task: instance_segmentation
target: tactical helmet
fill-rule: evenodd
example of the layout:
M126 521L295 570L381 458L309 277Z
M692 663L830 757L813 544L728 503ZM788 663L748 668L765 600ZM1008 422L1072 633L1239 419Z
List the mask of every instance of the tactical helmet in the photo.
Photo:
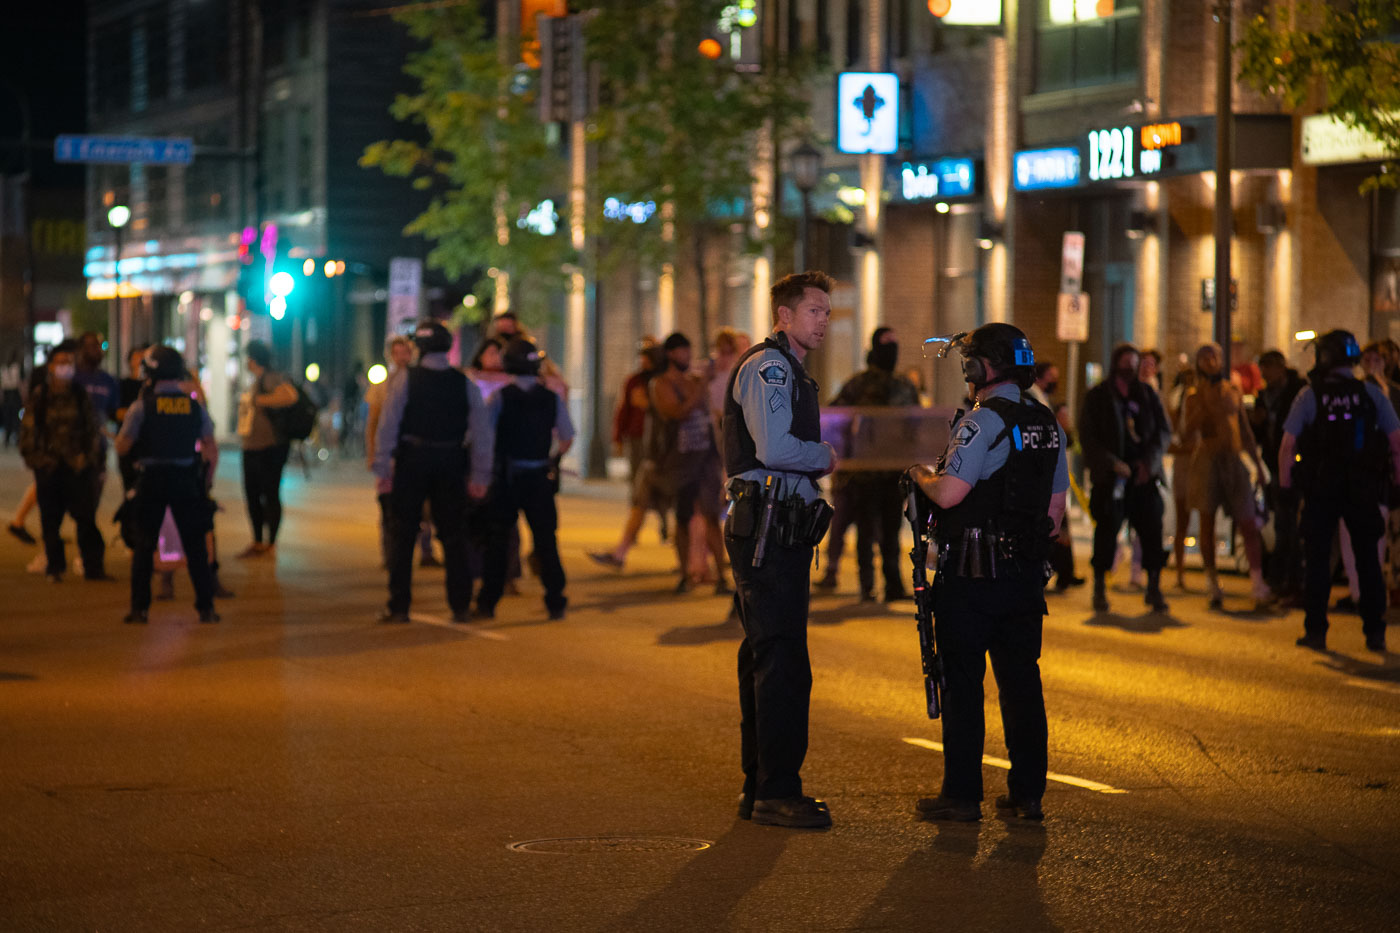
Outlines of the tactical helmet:
M1335 329L1318 337L1315 344L1317 366L1324 371L1346 366L1353 366L1361 360L1361 350L1355 337L1350 331Z
M523 337L511 338L503 354L503 365L506 373L512 375L538 375L541 363L546 354L537 347L533 340Z
M452 335L442 324L435 320L425 320L416 327L413 337L416 346L421 354L434 353L444 353L450 350L452 345Z
M174 348L163 345L155 345L147 349L142 361L142 372L147 379L158 380L171 380L181 378L185 372L185 365L182 357Z
M982 326L972 332L960 343L959 348L964 357L964 374L972 385L980 387L990 382L992 376L981 363L981 359L986 359L1002 378L1014 381L1023 389L1028 388L1034 381L1035 358L1029 341L1020 329L1006 323L994 322Z

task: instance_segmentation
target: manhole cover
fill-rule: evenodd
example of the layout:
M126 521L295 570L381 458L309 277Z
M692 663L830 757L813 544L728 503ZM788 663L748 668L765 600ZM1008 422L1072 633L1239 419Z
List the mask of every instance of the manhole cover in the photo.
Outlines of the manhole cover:
M712 841L683 837L651 836L592 836L588 837L563 837L531 840L512 843L506 847L512 851L542 854L569 854L595 852L640 852L695 851L707 849L712 845Z

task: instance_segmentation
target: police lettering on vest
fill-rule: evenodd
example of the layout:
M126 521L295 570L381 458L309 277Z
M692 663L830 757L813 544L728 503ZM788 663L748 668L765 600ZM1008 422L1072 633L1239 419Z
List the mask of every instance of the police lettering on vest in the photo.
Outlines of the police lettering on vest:
M1346 491L1352 495L1378 496L1385 481L1389 462L1389 448L1385 437L1378 427L1378 415L1375 402L1362 381L1343 374L1332 373L1313 388L1316 396L1316 415L1303 431L1299 446L1300 461L1298 483L1305 492Z
M141 397L141 420L140 430L132 451L133 459L144 464L192 464L198 457L197 445L204 433L203 409L190 395L173 384L169 387L145 388Z

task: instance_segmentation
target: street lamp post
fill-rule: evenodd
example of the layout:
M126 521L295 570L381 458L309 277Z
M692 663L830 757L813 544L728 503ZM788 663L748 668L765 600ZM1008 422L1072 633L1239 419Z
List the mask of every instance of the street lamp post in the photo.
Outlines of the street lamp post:
M807 141L805 141L791 153L792 179L802 196L802 210L796 256L795 271L800 272L806 271L809 258L809 242L811 206L810 194L818 182L822 166L822 153Z
M114 303L115 321L109 320L108 331L114 351L112 358L123 362L130 343L129 336L130 323L126 314L121 292L122 273L120 267L122 256L124 228L130 219L131 212L128 206L117 204L108 209L107 219L115 234L115 259L114 263L115 283Z

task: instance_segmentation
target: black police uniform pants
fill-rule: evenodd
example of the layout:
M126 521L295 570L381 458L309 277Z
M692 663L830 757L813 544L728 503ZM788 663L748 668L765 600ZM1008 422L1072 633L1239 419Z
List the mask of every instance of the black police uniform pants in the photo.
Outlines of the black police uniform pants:
M409 613L412 596L412 568L415 543L419 533L425 502L429 504L433 523L443 547L446 594L451 612L455 615L466 614L470 609L472 584L468 531L467 455L464 449L437 449L404 447L396 453L392 487L389 496L389 600L387 608L392 613Z
M900 553L899 540L904 502L899 490L899 473L880 474L853 477L848 488L856 531L856 544L860 586L862 594L873 593L875 585L874 550L879 548L885 595L894 595L903 591L903 571L905 560Z
M1304 501L1301 525L1305 551L1304 625L1307 635L1325 636L1329 626L1327 612L1332 580L1332 544L1339 520L1344 521L1352 544L1360 593L1360 612L1364 634L1369 638L1383 638L1385 631L1384 618L1386 595L1377 547L1384 525L1377 500L1357 503L1309 494Z
M151 466L140 471L136 483L136 494L133 503L136 534L131 563L131 608L136 611L148 611L152 599L151 582L155 552L166 509L169 508L180 538L188 572L196 595L195 606L198 611L212 610L214 598L213 577L204 536L211 527L210 504L200 488L200 481L194 467L169 467Z
M1012 796L1021 801L1041 800L1046 786L1048 729L1039 668L1043 620L1046 609L1041 575L1031 570L1016 570L989 581L944 576L935 587L935 632L946 680L943 698L942 735L945 755L941 796L966 801L983 800L982 763L985 736L983 680L989 654L998 689L1004 731L1011 767L1007 786Z
M741 761L745 777L743 791L754 799L775 799L802 795L800 771L807 750L809 705L812 677L807 645L807 627L812 547L784 548L770 535L762 567L752 567L756 539L726 535L726 545L735 582L735 600L744 635L738 650L738 674L741 717Z
M76 472L65 464L54 469L35 472L36 500L40 512L41 528L49 574L62 574L68 569L60 530L65 514L71 515L76 526L78 548L82 557L85 576L92 578L105 576L105 542L96 524L95 469L91 467Z
M242 468L246 503L255 542L263 543L266 529L266 543L275 545L282 514L280 498L280 485L290 448L286 443L263 449L242 451Z
M547 467L509 471L507 476L497 481L490 507L490 538L483 556L483 583L477 605L484 611L493 611L503 594L510 556L509 534L522 512L530 529L534 552L545 593L544 602L550 612L562 611L567 603L564 593L566 579L558 551L556 533L558 518L553 484Z
M1142 550L1142 567L1148 571L1158 571L1164 566L1166 553L1162 543L1164 503L1156 483L1135 484L1129 481L1125 485L1122 499L1114 497L1115 482L1096 483L1090 493L1090 511L1095 523L1092 568L1099 573L1107 573L1112 567L1117 548L1118 534L1125 520L1138 535Z

